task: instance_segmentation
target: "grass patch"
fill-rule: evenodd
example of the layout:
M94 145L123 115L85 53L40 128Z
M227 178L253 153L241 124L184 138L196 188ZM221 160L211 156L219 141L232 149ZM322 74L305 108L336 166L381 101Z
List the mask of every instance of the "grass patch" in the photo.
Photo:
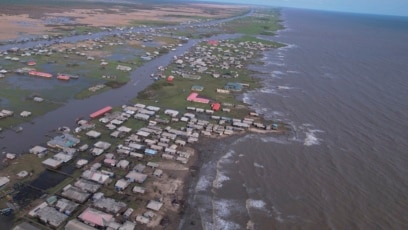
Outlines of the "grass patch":
M243 18L236 19L226 23L224 29L232 33L239 33L249 35L268 35L273 36L277 30L284 28L281 24L281 19L279 18L280 14L278 10L273 10L269 9L267 10L257 10L252 16Z
M1 169L0 176L4 176L9 178L10 182L1 188L0 189L0 208L6 207L6 202L12 199L9 195L8 197L7 194L12 194L14 191L14 186L18 183L22 184L35 179L43 172L44 172L45 168L42 164L43 158L39 158L33 154L24 154L13 160L7 160L3 162L4 168ZM20 178L16 175L20 172L25 170L30 174L25 178Z

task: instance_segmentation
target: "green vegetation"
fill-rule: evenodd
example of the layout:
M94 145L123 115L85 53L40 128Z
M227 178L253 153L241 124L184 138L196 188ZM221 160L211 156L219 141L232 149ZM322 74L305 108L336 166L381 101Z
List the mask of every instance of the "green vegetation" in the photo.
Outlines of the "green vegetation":
M258 10L253 16L238 19L228 22L224 27L226 30L232 33L239 33L249 35L275 35L276 31L283 28L281 24L281 20L279 17L279 10L270 10L260 11Z
M8 199L0 199L0 209L6 207L7 200L12 198L7 194L13 194L15 185L19 183L21 184L36 179L45 169L41 162L45 159L39 158L33 154L24 154L13 160L7 160L3 162L3 168L1 169L0 176L6 176L10 178L10 182L1 188L0 189L0 197L5 197ZM17 174L22 171L26 171L30 174L24 178L18 178Z

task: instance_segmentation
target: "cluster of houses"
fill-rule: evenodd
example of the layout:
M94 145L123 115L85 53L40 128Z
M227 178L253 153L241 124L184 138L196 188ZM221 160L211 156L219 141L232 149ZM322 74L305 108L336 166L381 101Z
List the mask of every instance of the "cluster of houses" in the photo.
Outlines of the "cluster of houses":
M14 115L14 111L9 110L5 109L1 109L0 112L0 119L3 119L8 117L12 117ZM19 115L24 118L28 117L32 115L32 112L24 110L25 111L20 112L20 114Z
M76 166L83 169L80 177L66 186L56 195L52 196L31 210L28 215L53 228L58 228L64 224L66 229L104 229L127 230L135 229L137 224L147 224L163 216L162 208L166 205L163 200L163 193L155 193L152 188L146 186L146 181L158 180L166 175L166 171L160 167L159 159L187 164L194 153L185 145L197 142L201 136L219 136L230 135L238 131L244 130L250 127L267 128L262 123L256 123L256 114L252 114L252 118L238 119L217 116L208 114L207 119L196 116L202 112L194 107L188 107L185 112L137 103L133 105L123 105L121 111L114 111L108 106L94 113L93 121L79 120L77 134L86 136L95 143L90 146L86 144L80 145L80 139L66 132L53 138L47 142L47 147L35 146L28 151L41 157L49 154L51 149L57 153L43 161L44 166L55 169L75 158L76 153L86 151L98 160L88 165L88 160L82 159L77 160ZM108 188L118 194L125 194L145 200L146 205L135 210L126 202L105 195L104 189ZM96 121L104 125L117 145L113 145L106 141L99 140L102 134L100 130L95 130L95 125L90 124ZM143 121L146 126L133 130L125 125L131 119ZM181 128L172 128L171 123L184 124ZM78 209L85 204L87 208Z
M226 41L218 41L210 40L205 44L196 46L194 50L181 56L175 58L174 62L178 68L171 73L175 75L186 78L191 78L191 76L198 76L203 74L207 74L215 78L223 77L224 78L237 78L239 74L232 69L241 69L246 61L254 58L255 54L268 48L268 46L260 42L255 42L245 41L239 43ZM241 91L239 84L232 83L225 87L225 90ZM220 72L215 71L220 69Z
M37 63L33 60L38 56L52 56L56 54L61 54L66 60L74 55L75 57L84 58L89 61L93 61L97 59L94 51L102 50L106 47L124 46L128 43L137 42L153 42L155 36L163 36L157 34L156 30L142 30L137 32L132 29L134 28L118 28L116 29L121 32L111 34L100 38L89 39L76 45L66 43L62 40L47 45L45 44L40 44L32 48L23 48L13 47L6 51L0 53L0 57L7 61L19 62L28 66L15 69L4 69L0 67L0 78L4 77L9 73L26 73L32 76L37 76L47 78L52 77L52 74L36 71L34 67ZM160 50L169 50L177 46L177 44L173 44L161 45L158 43L156 50L144 53L139 57L143 60L148 61L160 55ZM66 74L57 75L57 79L66 81L73 78ZM123 65L117 65L117 70L130 71L133 69L129 66ZM100 66L103 67L109 64L105 59L100 59ZM66 66L75 65L69 63ZM104 28L107 30L111 28Z
M28 151L42 157L53 154L41 163L51 169L56 169L74 160L80 151L93 156L86 159L77 159L75 166L81 169L81 174L56 194L49 197L30 211L28 215L46 225L55 229L65 226L66 230L77 229L90 229L134 230L138 224L147 225L160 219L171 204L165 202L166 192L157 192L149 186L151 181L159 181L164 184L172 181L159 180L168 176L166 170L161 167L161 161L189 164L194 153L187 146L196 143L202 136L226 136L252 128L259 129L277 129L277 124L267 125L260 122L256 113L250 113L248 117L241 119L224 116L217 116L217 111L221 110L221 103L211 103L211 109L203 109L190 106L182 111L137 103L133 105L123 105L121 111L115 111L108 106L90 115L92 121L80 120L74 134L87 137L92 144L80 144L80 138L67 132L53 138L47 142L47 147L35 146ZM197 46L194 51L174 59L178 69L171 72L184 78L198 79L204 74L217 78L237 78L238 74L232 70L241 68L246 60L253 58L256 52L268 48L264 44L256 42L243 42L215 41L211 40L205 45ZM62 46L57 50L46 49L36 51L48 56L55 52L85 56L89 60L94 60L84 52L101 49L106 45L112 46L125 44L118 39L139 40L140 36L130 32L114 36L118 38L117 42L97 39L92 41L90 45L66 48ZM193 92L187 97L187 101L209 104L211 100L198 96L203 87L196 85ZM228 93L232 91L241 91L245 85L237 82L229 82L223 88L217 89L217 93ZM131 202L123 202L129 197L138 198L146 203L135 210ZM143 122L145 126L133 130L128 120ZM130 71L131 67L118 64L117 70ZM145 54L146 60L160 54L157 52ZM99 122L105 128L104 132L96 128L94 122ZM107 130L114 144L102 137ZM224 104L223 112L229 112L230 105ZM9 183L4 179L0 178L0 183ZM100 64L108 65L104 60ZM215 73L215 69L223 71ZM145 38L147 42L151 38Z

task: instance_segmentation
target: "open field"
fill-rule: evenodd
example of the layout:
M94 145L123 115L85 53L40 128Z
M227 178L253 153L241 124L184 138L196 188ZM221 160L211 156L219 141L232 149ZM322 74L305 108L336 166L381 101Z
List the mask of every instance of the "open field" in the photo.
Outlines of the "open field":
M184 22L207 19L226 18L235 15L243 14L246 10L246 7L208 4L148 4L144 3L139 5L137 1L133 4L116 4L96 3L94 4L87 2L81 4L68 2L60 3L52 1L39 1L41 2L27 4L10 2L5 5L0 5L0 17L2 22L0 25L0 31L7 31L7 33L1 33L0 40L7 40L26 35L39 35L56 33L60 33L65 30L77 30L79 25L88 28L125 26L134 25L166 25Z

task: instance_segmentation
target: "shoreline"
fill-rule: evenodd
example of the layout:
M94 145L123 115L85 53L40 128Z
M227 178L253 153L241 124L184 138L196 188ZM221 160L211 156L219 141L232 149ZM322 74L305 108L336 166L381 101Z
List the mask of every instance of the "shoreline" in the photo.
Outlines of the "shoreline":
M200 178L199 176L203 165L213 160L214 156L213 151L221 142L225 143L231 143L236 140L246 135L245 133L227 136L222 139L207 137L202 140L194 146L195 149L198 153L197 162L193 165L195 166L194 175L190 175L187 182L185 197L184 199L187 201L187 205L184 207L183 214L180 218L179 224L177 227L177 229L195 230L204 228L200 214L194 200L196 195L195 190Z
M163 163L164 179L157 179L150 181L146 184L150 193L153 185L153 192L142 199L157 199L157 194L160 198L160 201L164 203L164 211L157 212L164 218L159 218L160 222L155 222L157 219L151 224L147 224L147 227L159 226L165 226L171 229L178 229L184 220L186 211L191 208L188 200L191 198L193 186L197 183L199 173L206 159L211 158L211 155L207 156L201 154L202 149L201 147L207 143L213 143L217 140L233 140L249 133L267 134L268 133L283 133L285 130L261 130L257 128L250 127L253 123L255 126L254 120L258 122L265 122L265 120L257 115L250 123L251 125L245 126L248 129L239 128L228 130L227 126L234 127L232 120L227 121L223 120L218 121L223 128L221 132L227 131L231 131L232 135L225 135L221 136L213 134L208 137L202 135L199 141L197 136L197 142L191 145L194 150L187 165L183 165L177 162L170 163L166 160L158 160ZM247 106L243 106L240 101L236 97L243 93L237 94L232 94L233 100L239 102L237 106L238 114L251 111ZM245 121L249 117L243 117L239 124L244 125ZM149 87L141 90L144 92L149 90ZM174 194L176 203L173 203L173 196ZM190 225L195 225L195 219ZM218 133L215 129L210 132ZM199 114L198 109L202 109L198 107L196 113ZM178 180L173 180L174 175ZM218 124L216 120L212 123ZM234 114L231 114L232 118L234 118ZM267 48L273 48L272 45ZM105 190L109 192L111 189ZM180 204L178 196L181 200ZM163 108L169 108L169 106L165 107ZM187 124L185 128L189 126ZM162 191L171 191L165 192Z

